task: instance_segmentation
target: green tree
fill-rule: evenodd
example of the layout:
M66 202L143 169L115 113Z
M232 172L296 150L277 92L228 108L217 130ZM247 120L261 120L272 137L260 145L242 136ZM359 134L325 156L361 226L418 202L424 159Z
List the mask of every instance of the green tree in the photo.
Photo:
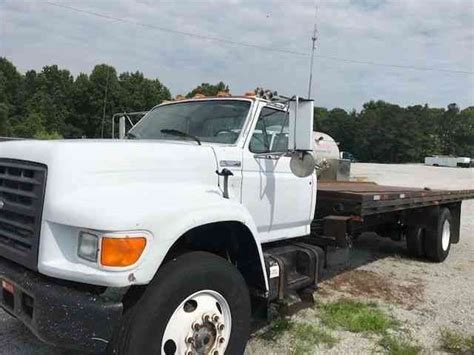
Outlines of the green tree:
M171 99L170 91L157 79L151 80L144 77L143 73L137 71L133 73L126 72L119 75L119 82L123 90L122 91L121 105L123 110L127 112L136 111L146 111L159 104L163 101Z
M110 127L111 123L110 119L111 115L117 112L123 111L123 106L121 102L121 98L123 94L118 78L117 73L114 67L105 64L101 64L95 66L89 78L90 86L89 85L90 99L90 111L83 126L84 134L89 138L110 137Z
M43 120L40 114L34 112L30 112L27 117L26 117L16 124L16 125L13 129L14 136L24 138L31 138L46 131L43 125Z
M15 122L14 116L18 114L19 109L22 105L22 101L20 99L20 91L22 83L22 77L13 64L4 57L0 57L0 135L11 135L11 123Z
M220 92L225 92L229 93L230 91L229 86L224 83L221 81L215 85L207 83L203 83L195 88L186 95L187 98L191 98L198 94L204 95L207 96L215 96Z
M72 95L72 107L73 113L66 122L66 125L68 133L67 137L79 138L90 134L91 137L96 136L95 132L93 130L89 130L90 118L95 113L94 110L92 95L92 86L88 74L82 73L77 76L74 82L71 95ZM96 124L94 128L98 128Z
M0 102L0 136L8 136L10 132L9 122L8 117L8 107L6 103L4 102Z
M455 127L452 138L454 143L454 149L456 154L460 156L465 156L474 158L474 105L459 112L457 116Z
M25 87L23 94L26 99L26 110L22 110L24 115L20 120L19 129L24 132L21 120L31 120L31 117L35 117L35 122L38 121L43 128L42 131L54 133L65 134L66 122L73 113L71 97L73 82L73 78L68 70L59 69L57 65L51 66L45 66L40 73L36 75L32 72L28 73L25 79L25 84L30 84L34 87Z
M4 57L0 57L0 102L4 102L15 107L19 105L19 96L20 88L22 84L22 77L13 64Z
M326 108L322 107L315 107L314 109L313 128L314 131L322 131L322 121L326 120L326 119L328 115L328 111Z

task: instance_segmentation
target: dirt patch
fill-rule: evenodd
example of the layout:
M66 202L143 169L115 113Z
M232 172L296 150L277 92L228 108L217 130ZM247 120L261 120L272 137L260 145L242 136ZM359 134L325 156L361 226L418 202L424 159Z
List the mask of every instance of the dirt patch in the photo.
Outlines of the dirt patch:
M389 303L397 303L410 309L424 300L424 284L422 280L418 278L412 278L401 281L394 278L371 271L363 270L352 270L344 272L321 284L321 295L329 295L335 291L350 295L354 297L362 297L372 299L380 299Z

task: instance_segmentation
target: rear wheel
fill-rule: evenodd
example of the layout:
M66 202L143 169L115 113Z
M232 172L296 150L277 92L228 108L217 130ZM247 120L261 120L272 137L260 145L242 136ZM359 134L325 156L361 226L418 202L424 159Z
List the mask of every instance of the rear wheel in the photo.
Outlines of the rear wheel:
M436 262L441 262L445 260L449 253L451 245L451 236L453 233L453 223L451 214L448 208L440 208L440 212L438 218L437 225L429 231L427 231L426 236L425 251L427 256L429 260Z
M146 354L151 353L169 355L194 354L207 354L218 355L243 353L249 334L250 312L250 301L247 287L243 278L237 269L223 258L204 252L192 252L181 256L161 267L154 279L138 303L129 311L108 350L117 354Z
M409 226L407 232L406 239L408 252L411 257L417 258L421 258L425 256L424 246L425 240L425 228L418 226Z

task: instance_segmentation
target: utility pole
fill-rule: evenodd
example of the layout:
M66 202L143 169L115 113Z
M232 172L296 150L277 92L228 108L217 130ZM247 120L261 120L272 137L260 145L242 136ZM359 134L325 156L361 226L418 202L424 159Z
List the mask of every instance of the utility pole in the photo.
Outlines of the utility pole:
M311 97L312 79L313 74L313 70L314 54L316 47L316 42L318 38L317 35L318 35L317 24L317 17L316 19L317 13L317 8L316 6L315 21L314 28L312 38L312 47L310 63L309 83L308 88L308 99L312 98Z
M111 67L107 66L107 72L106 83L104 92L103 109L102 121L101 128L101 138L104 138L104 130L105 122L106 110L108 91L109 82L110 68Z

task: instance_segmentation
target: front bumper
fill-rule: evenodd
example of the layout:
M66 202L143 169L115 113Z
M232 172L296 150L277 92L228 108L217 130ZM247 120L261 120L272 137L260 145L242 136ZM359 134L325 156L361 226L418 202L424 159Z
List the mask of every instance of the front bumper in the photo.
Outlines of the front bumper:
M0 279L7 282L0 290L0 306L10 314L23 322L39 339L56 346L96 352L100 352L104 350L121 318L123 307L121 301L112 297L107 297L86 290L82 285L53 279L45 277L4 259L0 257ZM13 290L8 286L13 284Z

